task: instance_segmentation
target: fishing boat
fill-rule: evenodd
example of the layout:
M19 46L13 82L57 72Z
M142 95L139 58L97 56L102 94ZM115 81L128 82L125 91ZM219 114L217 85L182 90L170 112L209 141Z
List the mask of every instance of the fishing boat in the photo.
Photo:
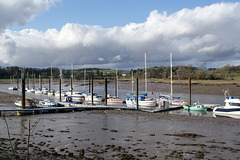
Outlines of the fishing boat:
M18 100L15 102L16 108L17 109L22 111L17 111L17 115L24 115L33 114L36 112L32 110L29 109L33 109L38 108L35 102L30 98L26 98L25 101L25 108L22 107L22 100Z
M35 102L30 98L26 98L25 101L25 109L28 109L37 108L37 106ZM22 100L17 100L15 103L17 109L22 109Z
M240 116L240 100L239 98L235 98L231 96L230 97L226 97L224 103L225 101L225 105L220 107L216 107L213 109L213 113L214 115L227 116Z
M183 107L185 110L196 111L207 111L207 106L206 108L203 104L195 103L192 105L188 105L184 104Z

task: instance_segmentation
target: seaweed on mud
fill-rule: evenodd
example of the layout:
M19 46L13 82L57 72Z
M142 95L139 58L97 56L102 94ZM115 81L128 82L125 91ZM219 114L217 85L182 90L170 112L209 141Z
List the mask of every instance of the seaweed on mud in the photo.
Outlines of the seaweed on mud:
M172 158L176 159L177 158L182 159L183 157L183 153L184 152L175 150L173 151L168 155L164 157L167 159L168 158Z
M196 134L194 133L178 133L174 134L165 134L163 135L171 136L175 136L187 138L195 138L200 137L204 137L206 136Z

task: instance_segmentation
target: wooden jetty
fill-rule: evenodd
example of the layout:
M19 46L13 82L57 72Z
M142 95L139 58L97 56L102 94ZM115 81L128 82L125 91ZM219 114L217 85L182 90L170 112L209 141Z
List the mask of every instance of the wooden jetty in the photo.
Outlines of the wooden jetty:
M181 109L182 107L177 106L177 107L159 108L157 107L153 110L141 109L129 108L125 106L114 106L96 105L88 105L82 104L76 107L45 107L41 108L23 109L15 109L1 108L0 111L0 116L1 116L3 112L14 112L18 113L15 115L24 115L37 114L52 113L56 113L75 112L80 111L97 110L133 110L147 112L153 113L160 112L164 112L168 111Z

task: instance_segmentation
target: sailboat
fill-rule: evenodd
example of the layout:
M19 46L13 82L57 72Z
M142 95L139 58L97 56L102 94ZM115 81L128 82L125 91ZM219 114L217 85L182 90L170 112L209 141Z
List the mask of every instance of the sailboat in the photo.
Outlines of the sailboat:
M65 91L62 89L61 90L61 97L66 97L67 95L66 96L66 91ZM60 90L55 93L55 97L60 97ZM60 69L60 75L59 75L62 83L62 69ZM59 85L61 85L60 83ZM59 87L61 88L63 87Z
M35 92L35 94L42 94L41 81L41 77L39 73L39 84L38 88Z
M159 102L162 103L164 101L166 101L170 104L168 105L177 106L182 106L186 103L184 101L179 98L181 97L174 97L173 94L173 77L172 72L173 74L172 69L173 68L172 61L172 53L170 53L170 78L171 76L170 85L170 95L161 95L159 98Z
M146 61L147 55L148 54L144 53L145 57L145 93L143 94L139 94L138 97L135 96L129 97L126 98L126 102L128 107L133 107L135 106L136 108L136 99L137 97L138 99L138 103L140 107L141 108L148 109L154 107L156 107L157 103L157 100L153 98L148 98L147 95L147 91L148 93L147 88L147 66Z
M107 103L110 104L117 104L125 102L124 101L118 97L118 72L116 68L116 83L115 87L116 95L115 96L107 95Z
M10 87L7 88L10 90L18 90L18 87L16 86L14 86L13 82L14 84L14 75L12 80L10 76L10 80L12 84Z
M48 94L48 96L51 96L55 94L55 92L52 87L53 79L52 66L52 62L51 64L51 71L50 84Z

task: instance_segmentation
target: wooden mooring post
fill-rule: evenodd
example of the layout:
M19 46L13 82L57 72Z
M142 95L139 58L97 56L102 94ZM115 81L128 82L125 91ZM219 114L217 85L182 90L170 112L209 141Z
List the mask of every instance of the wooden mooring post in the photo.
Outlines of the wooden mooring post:
M91 93L92 105L94 105L93 94L93 77L91 80L92 87L91 89Z
M105 106L107 106L107 78L105 78Z
M136 108L139 109L138 104L139 103L138 98L139 97L138 94L139 96L138 87L138 78L136 78Z
M61 76L59 79L59 101L61 102L62 101L61 96Z
M88 89L89 89L88 93L92 92L91 91L90 86L91 88L90 79L89 77L88 82Z
M71 85L71 95L73 95L73 75L71 75L70 83Z
M189 105L191 105L191 76L189 79Z
M22 108L25 109L25 98L26 100L25 95L25 76L24 71L23 69L21 74L22 84Z

